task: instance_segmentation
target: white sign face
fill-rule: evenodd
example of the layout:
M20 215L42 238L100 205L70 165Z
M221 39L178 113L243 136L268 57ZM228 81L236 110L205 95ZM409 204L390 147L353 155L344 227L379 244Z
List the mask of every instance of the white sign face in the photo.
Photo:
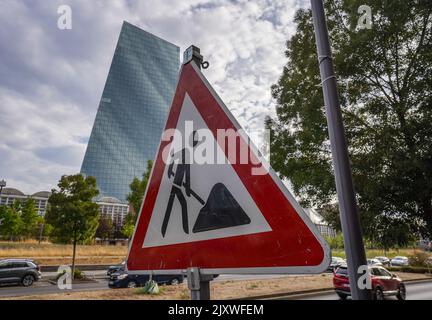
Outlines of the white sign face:
M144 248L192 242L273 231L226 157L223 164L203 164L193 161L183 165L173 162L166 164L158 194L143 244ZM170 154L174 154L176 150L180 150L185 141L179 141L188 134L187 125L193 122L193 130L209 129L187 93L186 93L177 125L177 131L182 135L175 135L170 147ZM213 135L206 135L205 139L213 139L212 143L215 147L215 155L225 155L216 141Z

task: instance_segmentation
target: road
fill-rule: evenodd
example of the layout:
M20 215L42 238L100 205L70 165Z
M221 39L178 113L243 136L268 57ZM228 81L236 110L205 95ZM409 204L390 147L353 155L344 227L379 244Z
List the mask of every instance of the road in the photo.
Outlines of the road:
M32 287L10 286L6 286L0 287L0 298L25 296L30 295L39 295L57 293L65 293L65 290L60 290L57 286L50 283L47 280L56 276L57 272L43 272L42 280L36 283ZM102 271L85 271L86 276L93 278L95 282L79 284L74 284L72 290L68 290L67 292L74 291L72 292L89 291L104 290L108 288L108 280L106 276L106 271ZM218 282L221 281L248 280L269 279L273 278L288 277L291 275L228 275L221 275L213 280Z
M36 283L31 287L11 286L6 286L0 287L0 298L13 297L25 296L30 295L42 295L46 294L71 292L89 291L102 290L108 288L108 284L107 280L100 279L94 282L78 284L74 284L72 290L60 290L57 286L45 281L41 281Z
M0 298L25 296L30 295L40 295L56 293L64 293L67 291L58 289L58 287L48 282L47 279L55 277L56 273L44 272L42 280L36 283L31 287L11 286L6 286L0 287ZM76 284L73 285L72 292L89 291L104 290L108 288L108 280L105 275L105 271L86 271L85 274L91 278L94 278L95 282ZM422 282L406 283L407 295L407 300L432 300L432 281ZM238 275L228 274L226 275L221 275L213 280L216 282L225 281L248 280L270 279L274 278L298 276L300 275ZM332 291L327 292L301 295L279 297L273 299L280 300L339 300L338 296ZM389 297L386 299L397 299L394 297Z
M432 300L432 281L423 281L419 282L406 282L407 296L407 300ZM338 296L332 291L328 292L289 296L275 298L275 300L340 300ZM386 300L397 300L397 298L392 296L390 297L386 297Z

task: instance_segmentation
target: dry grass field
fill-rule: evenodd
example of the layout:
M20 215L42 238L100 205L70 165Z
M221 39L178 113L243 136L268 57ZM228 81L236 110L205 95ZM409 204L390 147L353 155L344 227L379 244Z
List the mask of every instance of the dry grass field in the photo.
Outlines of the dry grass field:
M72 252L72 245L64 245L48 243L43 243L39 244L35 241L30 241L28 242L0 242L0 259L9 258L31 258L43 265L56 265L71 262ZM126 257L127 251L127 246L92 245L77 245L77 264L106 264L117 263Z
M377 256L385 256L391 259L395 257L396 256L409 256L421 251L420 249L408 248L404 248L406 249L391 249L385 252L383 250L375 249L367 249L366 252L367 258L373 258ZM332 255L335 256L345 258L345 251L343 250L332 250Z
M44 242L39 245L37 241L15 242L0 241L0 259L7 258L31 258L43 265L55 265L71 263L72 251L72 245L63 245ZM77 248L77 264L111 264L120 262L127 256L127 246L93 245L79 245ZM390 258L398 255L409 256L420 250L410 249L390 250L384 253L382 250L369 250L367 252L367 258L384 255ZM345 257L345 252L342 250L332 250L332 256Z

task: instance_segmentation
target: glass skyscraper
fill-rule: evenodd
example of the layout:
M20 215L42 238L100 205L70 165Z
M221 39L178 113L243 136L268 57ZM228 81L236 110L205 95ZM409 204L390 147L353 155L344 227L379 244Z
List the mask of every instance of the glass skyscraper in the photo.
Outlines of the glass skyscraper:
M124 21L91 134L81 169L82 174L96 177L101 197L114 197L125 203L129 190L129 185L135 176L141 179L147 165L147 160L153 160L158 147L168 111L175 90L179 69L179 47L172 44Z

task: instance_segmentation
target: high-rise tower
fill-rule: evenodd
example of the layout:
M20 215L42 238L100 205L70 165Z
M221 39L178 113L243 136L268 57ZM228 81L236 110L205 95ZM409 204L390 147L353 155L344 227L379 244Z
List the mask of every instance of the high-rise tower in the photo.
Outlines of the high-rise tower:
M96 177L101 196L115 197L124 203L129 192L129 185L135 176L141 178L147 166L147 160L153 160L160 140L168 111L175 89L179 68L179 47L170 43L124 21L117 45L91 134L81 169L81 173Z

